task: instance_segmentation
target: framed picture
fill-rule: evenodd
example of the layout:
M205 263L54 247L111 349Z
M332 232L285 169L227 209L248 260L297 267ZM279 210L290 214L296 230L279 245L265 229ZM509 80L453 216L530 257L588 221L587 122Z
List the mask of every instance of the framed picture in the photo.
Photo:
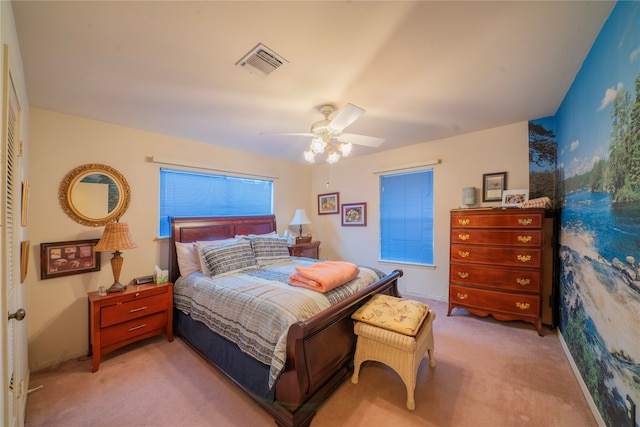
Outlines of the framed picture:
M100 239L91 239L89 240L83 240L49 243L43 243L40 245L41 255L41 279L46 279L83 273L96 271L100 271L100 253L95 251L95 247Z
M520 207L524 202L528 201L529 194L529 190L525 189L519 190L507 190L503 191L502 202L502 207Z
M493 173L483 174L483 187L482 198L483 202L498 201L502 201L502 193L506 186L506 182L507 172L502 172L498 173Z
M336 193L318 194L318 215L329 214L337 214L339 211L339 194L337 191Z
M29 183L26 179L22 184L22 189L21 212L21 226L25 227L27 226L28 216L29 191Z
M366 226L366 203L354 203L350 204L342 204L342 226Z
M25 281L28 267L30 247L30 241L22 241L20 248L20 262L21 260L20 269L20 283L23 283Z

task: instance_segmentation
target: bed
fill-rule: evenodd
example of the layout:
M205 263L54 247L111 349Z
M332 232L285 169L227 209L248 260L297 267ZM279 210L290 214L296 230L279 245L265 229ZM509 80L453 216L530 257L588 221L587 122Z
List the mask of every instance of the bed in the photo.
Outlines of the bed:
M273 416L276 424L280 426L308 426L320 405L352 374L356 340L350 315L376 293L398 296L397 281L403 274L401 270L396 270L389 274L376 277L373 283L302 321L295 321L284 335L284 366L270 386L270 378L273 374L273 366L262 362L242 351L238 345L223 335L213 332L196 314L183 309L175 308L174 331L199 354L216 367L230 380L242 389L258 404ZM179 218L171 218L171 241L169 253L169 277L172 282L182 284L186 279L180 276L177 248L186 243L232 239L238 235L266 235L277 231L275 215L251 216ZM197 272L189 275L189 280L202 281L202 277L190 278L201 273ZM318 261L292 257L296 261L311 263ZM178 304L179 296L173 304Z

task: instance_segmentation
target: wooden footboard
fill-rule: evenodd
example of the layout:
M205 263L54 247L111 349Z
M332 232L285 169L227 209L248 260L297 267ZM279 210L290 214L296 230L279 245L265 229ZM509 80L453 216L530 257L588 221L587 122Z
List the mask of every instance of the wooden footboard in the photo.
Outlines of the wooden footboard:
M402 270L395 270L372 286L335 305L304 322L298 322L290 327L287 340L287 364L276 385L276 402L272 405L262 405L273 414L277 424L281 426L308 426L319 407L351 374L353 369L353 358L356 342L351 315L374 294L381 293L398 296L397 279L403 275Z

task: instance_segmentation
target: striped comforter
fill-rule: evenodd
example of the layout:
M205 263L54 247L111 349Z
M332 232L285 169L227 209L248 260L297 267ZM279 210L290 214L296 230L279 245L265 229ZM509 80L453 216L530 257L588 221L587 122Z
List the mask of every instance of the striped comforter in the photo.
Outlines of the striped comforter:
M284 367L286 356L286 339L289 326L300 320L306 320L323 310L363 289L384 276L383 272L360 266L360 273L357 278L324 294L312 290L289 285L288 278L295 270L296 265L307 267L318 261L304 258L292 258L292 260L238 274L217 276L213 278L197 272L178 279L174 287L174 306L193 318L205 324L213 331L236 343L241 350L270 367L269 388L273 385Z

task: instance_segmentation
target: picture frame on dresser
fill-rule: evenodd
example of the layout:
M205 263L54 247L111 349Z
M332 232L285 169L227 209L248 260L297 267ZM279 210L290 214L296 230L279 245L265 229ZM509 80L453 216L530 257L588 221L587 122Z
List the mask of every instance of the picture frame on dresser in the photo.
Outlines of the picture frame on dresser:
M502 207L521 207L523 203L527 202L529 198L529 189L520 189L518 190L504 190L502 193Z
M502 201L502 193L506 188L507 172L500 172L496 173L491 173L483 174L482 200L483 202Z
M95 247L100 239L89 239L84 240L67 241L46 243L40 243L41 263L41 280L96 271L100 271L101 265L101 254L95 251Z

